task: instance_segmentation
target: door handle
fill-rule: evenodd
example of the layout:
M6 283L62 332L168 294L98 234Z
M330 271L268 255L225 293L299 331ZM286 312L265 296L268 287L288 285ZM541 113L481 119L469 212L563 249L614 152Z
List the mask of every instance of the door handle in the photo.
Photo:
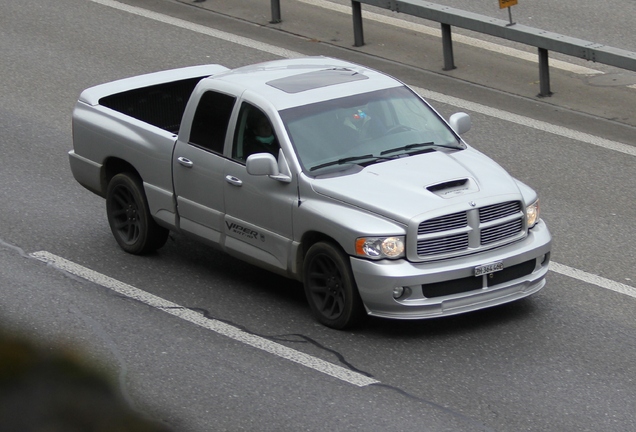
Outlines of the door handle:
M233 185L238 186L242 186L242 181L238 178L234 176L230 175L227 175L225 178L227 182Z
M193 166L193 162L190 160L184 157L178 157L177 160L180 164L188 168L190 168Z

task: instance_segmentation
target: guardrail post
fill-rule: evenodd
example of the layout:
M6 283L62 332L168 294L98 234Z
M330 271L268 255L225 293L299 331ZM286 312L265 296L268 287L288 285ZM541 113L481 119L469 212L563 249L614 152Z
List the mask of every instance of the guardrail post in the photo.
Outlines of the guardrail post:
M361 3L407 14L440 23L442 28L442 37L444 57L444 70L450 70L455 69L452 47L451 26L457 27L525 44L539 48L540 86L540 92L538 96L545 97L551 96L548 59L548 50L539 47L549 47L551 51L633 71L636 71L636 52L632 52L562 35L556 34L525 26L513 25L507 25L503 28L503 21L486 16L468 12L422 0L352 0L352 6L355 42L355 47L364 45L362 26Z
M354 46L358 47L364 45L364 43L362 17L361 3L357 1L353 0L351 1L352 7L352 12L354 35Z
M452 70L456 68L454 64L454 58L453 54L452 41L451 26L448 24L441 23L442 40L443 48L444 66L443 71Z
M282 21L281 17L280 0L271 0L271 10L272 18L270 22L271 23L279 23Z
M544 97L548 97L552 95L552 93L550 90L549 61L548 54L548 50L543 48L538 48L539 60L540 91L539 96Z

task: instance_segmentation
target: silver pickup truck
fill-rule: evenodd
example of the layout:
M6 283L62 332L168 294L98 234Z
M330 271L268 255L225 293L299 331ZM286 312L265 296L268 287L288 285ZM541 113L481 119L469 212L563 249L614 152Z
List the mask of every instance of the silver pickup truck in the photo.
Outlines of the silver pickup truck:
M447 122L426 102L400 81L374 70L332 58L312 57L269 62L231 70L218 65L196 66L133 77L93 87L83 91L73 113L73 150L69 152L71 171L80 185L105 198L109 224L119 246L131 254L142 254L161 248L172 230L213 245L238 258L302 282L310 308L319 322L336 329L351 326L367 315L400 319L418 319L447 316L498 305L531 295L543 288L550 258L551 236L540 216L538 194L460 138L471 126L469 115L457 112Z

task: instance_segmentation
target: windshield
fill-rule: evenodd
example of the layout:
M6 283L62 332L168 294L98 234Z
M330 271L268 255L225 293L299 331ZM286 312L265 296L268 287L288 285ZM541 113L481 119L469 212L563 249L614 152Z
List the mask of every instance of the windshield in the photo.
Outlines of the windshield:
M450 129L428 105L406 87L397 87L288 109L280 112L281 117L304 170L315 174L329 168L342 169L354 164L362 165L379 162L442 148L463 149L462 145Z

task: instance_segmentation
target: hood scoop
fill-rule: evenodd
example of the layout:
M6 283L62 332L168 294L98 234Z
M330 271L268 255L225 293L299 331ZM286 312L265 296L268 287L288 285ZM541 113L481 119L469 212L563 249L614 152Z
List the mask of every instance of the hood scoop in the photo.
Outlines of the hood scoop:
M448 199L456 196L479 191L479 189L475 181L469 178L462 178L464 179L459 179L447 181L428 186L425 188L430 192L442 198Z

